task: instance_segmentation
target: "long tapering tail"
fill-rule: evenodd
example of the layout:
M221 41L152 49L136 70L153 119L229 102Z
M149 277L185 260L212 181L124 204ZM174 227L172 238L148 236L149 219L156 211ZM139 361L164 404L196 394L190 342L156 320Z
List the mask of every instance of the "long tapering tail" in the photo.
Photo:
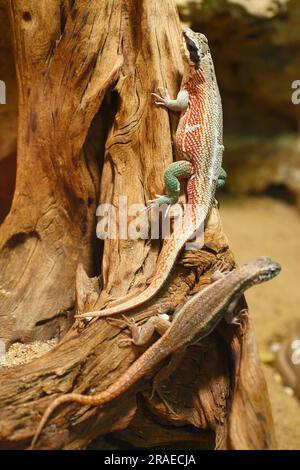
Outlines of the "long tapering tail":
M207 204L205 208L195 205L191 205L191 212L185 215L181 226L178 230L174 230L170 238L165 242L157 262L156 272L149 286L141 293L114 306L102 310L90 311L76 316L76 318L106 317L131 310L142 305L147 301L154 297L163 286L171 271L177 258L179 253L185 245L188 240L190 240L198 229L204 227L204 222L210 209L210 204Z
M166 241L159 256L156 268L156 272L149 286L142 292L129 299L126 297L124 301L106 309L87 312L75 316L77 318L105 317L121 313L126 312L142 305L147 301L154 297L164 284L169 275L180 252L188 240L190 240L193 236L195 232L204 222L208 211L204 211L202 209L201 214L192 214L183 218L182 228L172 233L171 237Z
M87 395L76 393L69 393L56 398L47 408L39 424L36 432L32 440L30 449L33 449L42 431L50 417L57 407L67 402L76 402L83 405L96 406L103 405L116 398L126 391L135 383L140 379L171 352L168 347L158 346L158 343L163 343L163 337L157 341L137 359L121 377L104 391L94 395Z

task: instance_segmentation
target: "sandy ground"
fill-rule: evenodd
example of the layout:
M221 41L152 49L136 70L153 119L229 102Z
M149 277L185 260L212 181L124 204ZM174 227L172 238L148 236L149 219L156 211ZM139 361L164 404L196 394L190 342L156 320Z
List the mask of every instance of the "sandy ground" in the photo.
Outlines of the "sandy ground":
M283 202L268 198L253 197L242 199L225 198L221 203L221 214L225 230L238 263L245 262L262 255L269 256L280 263L282 267L282 271L278 277L271 282L261 285L249 290L246 296L254 323L258 344L260 351L265 351L272 342L281 340L293 330L300 322L299 308L300 304L300 214L292 207ZM283 386L275 380L276 375L272 366L262 365L267 380L279 449L300 449L300 402L294 397L287 394Z
M56 339L45 341L36 341L32 343L28 344L24 344L16 342L10 347L6 354L0 355L0 367L6 368L10 368L14 367L28 363L37 358L45 354L53 348L57 343Z

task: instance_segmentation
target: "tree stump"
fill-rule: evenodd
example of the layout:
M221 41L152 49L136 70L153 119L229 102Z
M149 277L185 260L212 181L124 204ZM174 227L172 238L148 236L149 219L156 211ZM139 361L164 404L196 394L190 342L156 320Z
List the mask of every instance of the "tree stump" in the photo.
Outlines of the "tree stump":
M127 198L128 205L142 203L162 191L164 169L173 159L172 142L178 118L153 105L150 93L165 85L174 96L178 91L182 75L182 61L180 53L180 24L174 0L90 0L38 2L31 0L14 0L7 3L10 14L19 87L18 147L16 188L11 210L0 229L0 337L8 346L16 341L27 342L37 339L61 338L57 346L45 355L25 365L10 369L0 368L0 448L27 449L46 406L56 397L65 392L95 393L106 388L122 374L143 350L135 347L120 348L117 343L127 332L111 325L104 319L90 322L85 328L73 321L74 312L82 312L102 306L112 299L133 293L146 286L147 279L153 274L161 242L123 239L118 232L116 239L98 243L96 237L96 208L99 203L109 203L120 210L120 196ZM243 313L240 327L223 324L199 345L190 347L175 373L166 382L166 393L176 413L172 414L157 397L151 398L151 377L147 377L121 397L99 408L65 404L55 411L37 444L44 449L84 449L93 438L110 433L136 447L148 447L189 441L202 448L233 449L270 449L276 446L266 386L259 364L251 323L244 300L239 307ZM170 314L192 294L209 283L212 271L221 263L231 269L235 264L216 208L207 223L204 249L185 252L175 267L166 285L152 301L130 314L139 322L158 312Z

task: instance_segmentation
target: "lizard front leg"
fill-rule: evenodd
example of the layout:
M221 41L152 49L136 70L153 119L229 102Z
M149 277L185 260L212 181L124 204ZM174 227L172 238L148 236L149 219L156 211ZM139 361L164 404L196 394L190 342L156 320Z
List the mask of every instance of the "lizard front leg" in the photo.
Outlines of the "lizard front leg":
M237 298L232 300L232 302L228 305L227 310L224 315L224 320L225 318L226 323L241 326L240 317L243 315L244 311L239 312L239 316L237 318L236 313L237 307L239 303L240 298ZM211 279L212 283L225 277L230 271L229 272L227 268L228 267L220 265L213 273Z
M121 327L125 326L129 328L132 337L127 339L122 340L118 343L123 346L133 343L134 345L139 346L146 344L152 337L155 331L162 336L171 326L171 322L166 318L167 316L162 315L152 317L144 324L140 326L136 324L134 320L123 317L123 320L117 319L107 319L109 323L121 326Z
M181 361L185 353L186 348L184 346L172 354L171 358L168 364L161 369L155 376L153 380L152 387L152 393L150 399L152 399L155 393L156 393L166 406L172 414L176 414L172 408L167 400L163 391L162 390L162 382L168 379L177 368Z
M183 89L180 90L176 98L177 99L171 99L167 89L159 89L160 94L152 93L155 99L155 104L158 106L162 106L172 111L177 112L181 112L185 111L188 107L189 101L189 95L187 90Z
M151 205L155 204L162 205L164 204L169 205L175 204L177 202L180 192L180 178L190 178L194 172L194 169L192 164L186 161L180 161L172 163L168 166L164 174L164 180L167 195L159 195L156 199L149 201ZM189 100L189 95L186 89L181 89L178 94L176 99L171 99L167 90L168 89L159 89L161 94L152 93L156 100L155 103L158 106L163 106L173 111L182 112L188 108Z

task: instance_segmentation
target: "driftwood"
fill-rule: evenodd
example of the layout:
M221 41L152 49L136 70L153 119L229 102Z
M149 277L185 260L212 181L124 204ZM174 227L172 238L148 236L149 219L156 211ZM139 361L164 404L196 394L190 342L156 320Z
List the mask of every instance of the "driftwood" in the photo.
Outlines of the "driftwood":
M103 320L93 321L86 326L72 320L74 311L83 312L144 287L155 268L160 243L141 240L106 240L104 245L97 244L95 233L95 213L98 202L109 202L118 208L120 195L128 197L128 203L143 203L162 189L164 168L172 159L172 136L176 127L176 118L152 105L150 94L159 86L167 86L171 94L176 94L181 81L180 27L174 1L144 0L63 1L39 2L32 0L9 2L19 84L18 164L16 190L11 211L0 229L0 290L1 336L8 345L17 340L47 339L59 334L63 339L49 353L23 366L0 370L0 448L27 448L43 412L52 399L60 394L71 391L94 393L104 389L125 371L143 349L119 346L119 340L128 334ZM70 403L59 408L48 423L38 443L41 448L81 449L96 437L110 433L136 446L148 447L177 442L193 442L200 447L226 449L269 449L275 447L274 431L265 383L260 368L251 324L244 300L238 307L243 313L240 327L221 323L217 330L197 346L189 348L182 362L166 383L166 395L176 413L172 414L157 397L151 398L151 377L147 377L121 397L100 408L83 407ZM211 272L219 266L233 268L234 261L216 209L214 209L206 228L203 250L185 252L175 267L169 280L156 298L132 314L138 322L160 312L171 313L192 294L210 282Z

